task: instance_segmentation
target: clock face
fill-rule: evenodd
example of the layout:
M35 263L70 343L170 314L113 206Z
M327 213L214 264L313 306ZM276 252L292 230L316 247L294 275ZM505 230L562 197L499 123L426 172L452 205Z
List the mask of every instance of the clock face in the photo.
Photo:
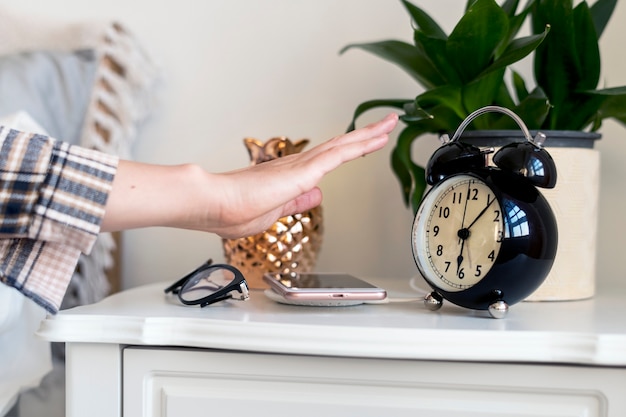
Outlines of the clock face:
M458 174L445 179L434 186L421 203L414 221L412 236L413 253L418 267L426 280L439 289L449 292L459 292L472 287L486 276L494 264L500 250L504 234L504 224L502 208L492 189L476 175Z

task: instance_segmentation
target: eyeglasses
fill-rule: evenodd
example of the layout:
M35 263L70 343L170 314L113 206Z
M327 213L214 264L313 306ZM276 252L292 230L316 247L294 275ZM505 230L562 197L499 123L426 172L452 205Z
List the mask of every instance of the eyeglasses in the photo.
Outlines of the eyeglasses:
M236 268L227 264L212 264L212 259L209 260L165 289L165 293L171 293L176 294L182 303L186 305L199 305L204 307L217 302L232 298L246 301L249 297L249 290L244 275ZM240 294L233 296L233 294L236 290Z

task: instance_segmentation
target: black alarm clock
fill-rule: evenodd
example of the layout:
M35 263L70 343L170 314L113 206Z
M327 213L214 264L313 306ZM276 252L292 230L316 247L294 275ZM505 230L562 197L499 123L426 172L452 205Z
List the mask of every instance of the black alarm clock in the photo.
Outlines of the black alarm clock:
M418 269L433 291L424 298L425 305L432 310L440 308L444 299L456 305L475 310L486 310L495 318L505 317L510 306L524 299L540 286L547 276L554 262L558 240L557 223L552 209L538 188L553 188L556 183L557 172L553 159L542 146L546 136L539 132L534 139L521 119L513 111L497 106L488 106L471 113L459 127L451 139L444 138L444 144L434 152L426 168L426 182L432 186L420 202L412 227L412 251ZM494 153L494 148L482 149L460 140L462 133L475 117L488 112L501 112L513 118L523 132L526 141L507 144ZM490 153L493 165L487 161Z

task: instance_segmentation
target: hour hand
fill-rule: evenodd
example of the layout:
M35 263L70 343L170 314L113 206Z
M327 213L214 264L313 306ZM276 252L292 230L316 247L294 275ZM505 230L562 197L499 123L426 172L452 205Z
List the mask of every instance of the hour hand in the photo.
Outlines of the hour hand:
M456 274L458 277L460 270L460 269L464 259L463 255L463 251L466 237L465 239L462 235L460 230L459 232L459 237L462 240L461 245L460 252L457 258L457 269ZM465 230L467 229L463 229L461 230Z

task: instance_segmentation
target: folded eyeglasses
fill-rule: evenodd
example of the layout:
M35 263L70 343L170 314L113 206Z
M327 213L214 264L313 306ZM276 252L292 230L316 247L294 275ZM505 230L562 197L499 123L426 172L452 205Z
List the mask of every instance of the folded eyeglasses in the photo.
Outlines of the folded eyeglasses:
M176 294L181 302L186 305L200 305L200 307L204 307L214 303L228 299L245 300L249 299L249 291L247 283L242 273L236 268L227 264L213 264L211 258L209 260L165 289L164 292Z

